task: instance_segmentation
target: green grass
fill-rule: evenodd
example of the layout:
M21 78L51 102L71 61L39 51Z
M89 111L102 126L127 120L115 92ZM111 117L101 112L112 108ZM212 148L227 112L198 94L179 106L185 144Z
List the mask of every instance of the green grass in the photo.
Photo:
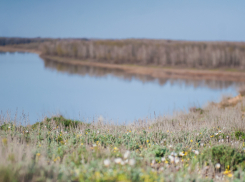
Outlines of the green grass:
M226 181L245 181L245 162L244 141L245 121L242 115L242 111L245 100L233 107L221 109L211 106L188 113L179 113L172 117L160 117L153 120L147 120L140 121L127 125L118 125L101 121L90 123L70 120L60 116L50 118L46 118L42 121L32 125L20 126L13 122L9 122L5 118L1 124L0 135L0 181Z

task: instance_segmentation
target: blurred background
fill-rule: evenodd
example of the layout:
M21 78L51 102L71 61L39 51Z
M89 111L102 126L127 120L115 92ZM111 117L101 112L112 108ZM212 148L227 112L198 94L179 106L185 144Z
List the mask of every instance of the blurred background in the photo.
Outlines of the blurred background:
M91 121L100 119L122 123L147 118L153 118L164 115L172 115L176 111L188 111L192 107L202 107L209 102L219 102L223 95L234 96L238 94L237 90L244 85L245 53L245 35L244 12L245 2L241 0L234 1L224 0L216 0L196 1L192 0L152 1L143 0L139 1L115 1L111 0L103 1L94 0L90 1L78 0L68 1L64 0L42 1L18 0L0 1L0 108L2 114L20 117L31 123L42 120L46 116L50 116L60 114L72 119Z

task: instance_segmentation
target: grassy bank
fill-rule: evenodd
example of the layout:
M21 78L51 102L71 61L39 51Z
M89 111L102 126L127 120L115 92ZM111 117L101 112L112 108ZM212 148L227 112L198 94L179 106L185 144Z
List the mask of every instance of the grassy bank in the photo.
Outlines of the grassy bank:
M128 125L117 125L113 123L106 123L101 120L87 124L82 122L69 120L62 117L46 118L40 123L25 126L17 124L18 120L14 122L1 116L0 143L0 181L121 181L234 181L238 180L245 181L245 153L244 149L245 131L245 101L244 97L239 97L236 101L230 99L225 101L217 107L218 105L212 104L203 109L192 109L189 114L179 113L171 117L163 117L152 120L141 120Z

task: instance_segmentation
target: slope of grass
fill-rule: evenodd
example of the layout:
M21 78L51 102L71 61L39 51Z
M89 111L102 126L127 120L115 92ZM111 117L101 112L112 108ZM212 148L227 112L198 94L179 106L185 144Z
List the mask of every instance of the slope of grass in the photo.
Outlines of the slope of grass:
M224 108L220 108L211 105L200 111L200 109L193 110L189 113L178 113L171 117L163 117L152 120L141 120L128 125L117 125L100 121L87 124L82 122L69 120L61 116L45 119L41 122L33 125L24 126L20 126L2 117L0 133L0 181L226 181L245 181L245 154L244 150L245 134L245 120L243 115L245 99L242 99L237 105Z

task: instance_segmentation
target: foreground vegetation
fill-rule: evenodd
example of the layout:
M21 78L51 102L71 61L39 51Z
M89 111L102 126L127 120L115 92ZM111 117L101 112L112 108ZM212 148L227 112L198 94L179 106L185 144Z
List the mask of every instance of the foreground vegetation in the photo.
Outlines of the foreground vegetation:
M14 121L9 120L8 117L1 116L0 141L0 181L114 181L241 181L245 181L245 148L244 144L245 136L245 101L244 97L240 97L236 102L224 102L219 106L212 104L204 109L192 108L189 113L178 113L171 117L161 117L150 120L140 120L128 125L117 125L113 123L107 123L101 120L95 122L87 123L76 121L68 120L60 116L50 118L46 118L41 122L31 125L25 126L18 124L18 120Z

